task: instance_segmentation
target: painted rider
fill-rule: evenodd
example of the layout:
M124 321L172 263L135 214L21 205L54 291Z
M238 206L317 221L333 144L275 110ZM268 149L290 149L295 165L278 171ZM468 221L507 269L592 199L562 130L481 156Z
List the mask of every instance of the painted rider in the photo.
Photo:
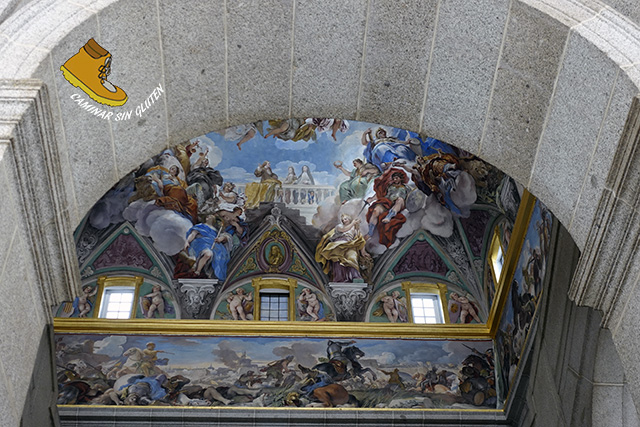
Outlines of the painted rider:
M336 371L340 374L342 374L352 368L351 362L345 355L342 350L344 346L345 347L350 345L355 344L355 341L335 341L329 340L327 343L327 356L329 360L329 363L333 364Z

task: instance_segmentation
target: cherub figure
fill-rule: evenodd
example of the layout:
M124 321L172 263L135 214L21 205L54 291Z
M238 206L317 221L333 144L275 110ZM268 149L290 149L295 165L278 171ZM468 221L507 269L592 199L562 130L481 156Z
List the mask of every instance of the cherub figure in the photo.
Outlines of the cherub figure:
M75 299L74 304L75 311L78 313L78 317L84 317L92 310L92 305L88 298L95 296L98 290L97 286L93 287L90 285L86 285L82 288L83 294Z
M373 312L373 316L379 316L386 315L389 321L393 323L399 322L405 324L408 320L408 315L405 298L401 296L399 291L395 290L391 294L383 295L379 301L380 306L377 310Z
M454 292L449 296L453 303L450 303L450 311L453 309L453 305L458 305L459 307L460 314L458 318L458 323L470 323L472 319L479 323L483 323L478 316L475 306L466 296L462 296L455 292Z
M234 320L248 320L247 318L248 304L247 303L252 301L252 293L247 294L243 288L238 288L235 293L231 292L228 295L226 299L229 305L229 310Z
M152 292L141 297L141 304L145 313L145 318L153 318L155 312L157 312L160 318L164 318L165 314L165 301L162 293L162 289L160 285L153 285Z
M324 319L324 311L322 305L317 296L312 290L308 288L304 288L297 299L300 303L301 312L307 314L311 317L312 321L318 321Z

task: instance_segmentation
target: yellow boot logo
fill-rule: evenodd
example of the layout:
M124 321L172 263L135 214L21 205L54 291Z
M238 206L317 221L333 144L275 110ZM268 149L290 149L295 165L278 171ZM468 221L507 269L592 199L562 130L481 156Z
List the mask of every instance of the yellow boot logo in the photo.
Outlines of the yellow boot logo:
M111 71L111 54L97 43L92 37L84 46L80 48L79 52L70 58L60 67L66 80L74 86L81 89L94 100L99 103L111 106L121 106L125 104L128 98L126 93L120 88L110 83L107 78Z

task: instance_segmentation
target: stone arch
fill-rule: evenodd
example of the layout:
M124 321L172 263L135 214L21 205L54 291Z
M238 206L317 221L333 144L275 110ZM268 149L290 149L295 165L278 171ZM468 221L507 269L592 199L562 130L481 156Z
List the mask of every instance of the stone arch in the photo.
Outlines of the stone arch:
M200 41L197 47L184 48L185 33L174 33L178 26L206 21L219 24L222 19L221 5L201 6L174 24L165 21L174 11L168 6L109 1L78 5L61 1L45 0L28 5L3 23L4 32L13 34L0 48L0 55L12 59L0 72L0 79L40 78L49 87L56 135L62 156L63 173L70 190L70 216L75 225L111 183L137 165L137 161L185 139L212 130L259 119L293 116L331 116L371 121L425 133L472 152L510 174L542 200L567 227L580 248L584 247L590 224L633 96L640 78L635 67L640 51L632 36L639 29L609 7L562 4L552 7L536 1L517 1L482 12L470 5L454 10L432 4L411 6L405 11L384 12L386 36L405 40L407 49L393 53L382 47L382 10L367 10L365 2L352 1L353 26L325 42L334 52L357 46L365 54L345 53L330 61L313 55L323 65L314 71L301 57L315 46L307 33L323 29L324 11L299 7L290 22L280 21L299 37L272 40L273 46L287 50L286 58L270 58L262 67L276 67L263 76L243 72L263 58L242 55L242 43L259 43L248 35L241 41L234 9L228 10L230 22L226 34L207 35L208 27L188 36ZM139 104L157 84L164 84L167 96L152 115L117 126L97 119L88 123L68 97L72 89L60 78L59 65L96 33L115 53L112 76L130 89L130 105ZM419 35L417 27L398 30L391 23L420 13L430 17ZM406 50L413 54L413 69L397 75L380 64L405 62ZM453 14L460 24L481 27L484 33L462 38L460 26L447 27ZM222 62L214 53L237 38L238 42ZM132 33L130 46L117 35L135 30L138 21L146 24ZM185 86L185 80L203 72L206 77ZM578 113L583 131L570 132ZM250 12L257 16L270 13L268 6ZM215 67L227 69L210 78L208 72ZM138 74L145 78L127 82L124 77ZM98 148L93 163L88 151ZM623 45L614 35L625 35ZM339 17L325 24L338 25ZM483 22L489 17L501 24ZM460 51L458 43L470 44ZM519 118L511 115L516 107ZM75 131L81 125L85 134Z
M608 6L578 1L552 4L531 0L515 0L474 11L474 6L423 2L387 11L363 1L340 2L344 8L327 17L326 11L302 6L274 11L265 6L248 12L255 20L268 16L264 27L284 25L290 33L266 41L240 24L238 10L229 9L227 23L222 4L201 4L178 22L167 20L179 14L171 6L152 2L96 1L79 4L56 0L40 0L25 5L0 26L6 38L0 43L1 77L0 103L3 113L0 164L12 188L17 226L27 229L29 241L47 240L42 249L24 250L33 261L45 308L64 299L80 288L71 239L72 230L97 199L123 174L160 149L206 131L262 118L297 116L334 116L385 123L443 139L482 157L515 178L553 210L583 253L571 293L574 300L605 312L604 324L610 328L628 377L637 382L640 372L634 350L640 339L631 326L639 319L632 308L637 294L638 202L634 177L639 124L637 102L631 105L640 84L638 27ZM134 55L121 57L117 79L136 74L139 64L150 61L144 81L129 83L138 104L155 84L162 84L167 96L153 116L115 126L100 120L89 124L77 112L57 68L73 52L96 33L115 53L134 50L125 38L141 47ZM400 25L411 14L424 17L414 28ZM251 70L252 61L264 63L264 71ZM46 179L33 179L31 171L43 171ZM403 64L407 56L415 62L394 68L386 64ZM407 49L388 49L395 43L406 43ZM272 51L285 52L281 57L268 57ZM640 392L632 390L636 402L640 402ZM462 31L475 26L478 32Z

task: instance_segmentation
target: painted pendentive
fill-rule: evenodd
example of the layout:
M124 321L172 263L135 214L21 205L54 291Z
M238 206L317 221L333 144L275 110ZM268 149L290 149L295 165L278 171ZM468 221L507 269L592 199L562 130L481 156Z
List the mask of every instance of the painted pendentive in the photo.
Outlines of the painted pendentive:
M129 318L134 319L153 319L157 318L168 319L180 318L179 308L174 295L165 285L157 281L145 279L141 276L100 276L95 280L91 280L84 284L82 289L83 293L72 301L64 302L59 306L55 316L62 318L87 318L98 317L104 291L118 286L133 287L135 297L132 306Z

